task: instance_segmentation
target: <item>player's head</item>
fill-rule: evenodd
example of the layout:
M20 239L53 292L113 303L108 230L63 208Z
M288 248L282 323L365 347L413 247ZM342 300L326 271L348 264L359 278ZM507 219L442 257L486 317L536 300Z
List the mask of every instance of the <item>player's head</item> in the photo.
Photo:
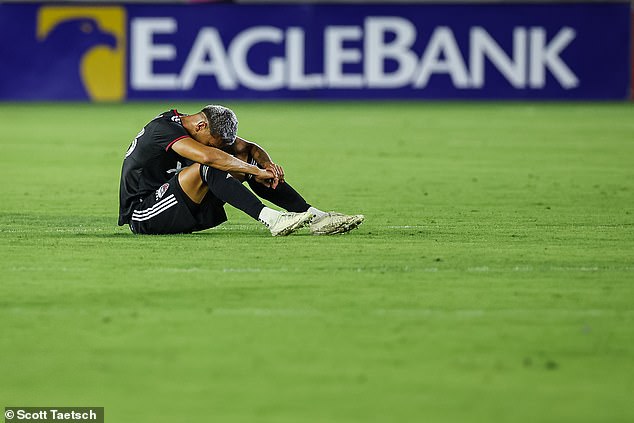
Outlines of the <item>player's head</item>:
M238 120L234 112L226 107L218 105L206 105L201 111L205 116L207 120L211 136L216 139L222 142L223 146L227 146L234 143L237 135Z

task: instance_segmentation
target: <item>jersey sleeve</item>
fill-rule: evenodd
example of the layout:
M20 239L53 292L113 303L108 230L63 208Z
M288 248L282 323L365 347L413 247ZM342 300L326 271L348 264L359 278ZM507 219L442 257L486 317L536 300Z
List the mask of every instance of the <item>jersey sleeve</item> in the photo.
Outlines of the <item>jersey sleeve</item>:
M185 129L180 124L173 122L163 120L159 120L156 124L154 131L155 142L165 151L169 151L173 144L181 139L189 137L189 135Z

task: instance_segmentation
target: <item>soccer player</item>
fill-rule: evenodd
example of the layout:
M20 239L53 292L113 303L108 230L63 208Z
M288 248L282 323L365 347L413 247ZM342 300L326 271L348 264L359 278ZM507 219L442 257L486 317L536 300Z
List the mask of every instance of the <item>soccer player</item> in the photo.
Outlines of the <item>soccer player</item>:
M364 215L346 215L334 212L324 212L312 206L286 182L283 168L272 161L268 153L259 146L237 136L238 121L233 110L217 105L208 105L196 114L186 115L173 110L162 113L146 125L132 142L125 155L120 182L120 195L119 226L128 224L134 234L160 234L189 233L214 227L227 220L224 203L230 204L267 226L273 236L285 236L309 224L312 234L340 234L352 230L363 222ZM266 207L254 193L288 211L282 212ZM246 180L253 192L242 185Z

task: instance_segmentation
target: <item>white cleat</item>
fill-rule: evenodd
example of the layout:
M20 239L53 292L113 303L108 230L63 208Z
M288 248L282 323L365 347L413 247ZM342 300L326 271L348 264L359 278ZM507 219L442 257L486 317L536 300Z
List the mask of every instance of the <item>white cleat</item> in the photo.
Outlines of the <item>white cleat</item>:
M365 219L364 215L346 215L335 212L330 212L319 218L315 217L310 224L310 230L313 235L327 235L342 234L351 231L360 225Z
M285 236L309 224L311 220L314 216L309 212L297 213L288 212L286 213L282 213L273 224L269 226L272 236Z

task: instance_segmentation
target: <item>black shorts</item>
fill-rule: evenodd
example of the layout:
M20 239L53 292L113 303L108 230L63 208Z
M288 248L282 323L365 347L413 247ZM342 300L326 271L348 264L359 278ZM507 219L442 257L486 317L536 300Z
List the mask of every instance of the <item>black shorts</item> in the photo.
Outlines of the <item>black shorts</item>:
M183 191L178 181L177 173L157 190L141 200L134 210L129 223L131 231L136 234L170 234L189 233L214 227L226 221L227 217L223 207L224 203L208 192L201 204L192 208L193 203Z

